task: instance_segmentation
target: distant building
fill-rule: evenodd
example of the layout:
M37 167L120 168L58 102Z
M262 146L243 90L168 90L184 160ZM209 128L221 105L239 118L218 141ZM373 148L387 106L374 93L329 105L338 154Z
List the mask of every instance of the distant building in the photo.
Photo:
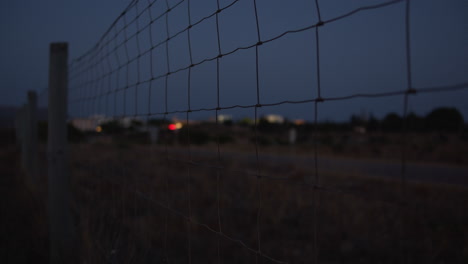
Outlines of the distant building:
M232 121L232 116L230 115L218 115L218 121L222 123L230 121Z
M297 119L292 122L296 125L305 125L306 123L307 122L303 119Z
M98 126L98 124L96 120L88 118L77 118L71 120L71 124L78 129L82 131L86 131L87 132L91 131L95 131Z
M107 118L103 115L94 115L87 118L77 118L73 119L70 121L73 126L82 131L88 131L86 132L92 131L96 131L99 126L104 123L113 120L109 118Z
M140 120L135 118L129 117L124 117L120 119L119 118L119 123L125 128L129 128L132 124L133 121L140 121Z
M285 121L284 117L280 116L281 115L270 114L269 115L265 115L263 118L270 123L279 124L283 124Z
M232 121L233 119L231 115L218 115L217 118L219 123L223 123ZM216 122L216 117L213 117L213 116L209 118L208 121L213 123Z

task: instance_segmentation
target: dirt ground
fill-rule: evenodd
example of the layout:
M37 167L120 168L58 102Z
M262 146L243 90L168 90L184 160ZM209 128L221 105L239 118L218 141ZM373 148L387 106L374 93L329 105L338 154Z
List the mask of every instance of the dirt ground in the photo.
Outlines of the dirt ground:
M45 201L34 194L33 188L24 181L25 177L20 168L20 154L11 137L2 137L0 147L0 189L1 199L0 206L0 263L48 263L48 246L46 212Z

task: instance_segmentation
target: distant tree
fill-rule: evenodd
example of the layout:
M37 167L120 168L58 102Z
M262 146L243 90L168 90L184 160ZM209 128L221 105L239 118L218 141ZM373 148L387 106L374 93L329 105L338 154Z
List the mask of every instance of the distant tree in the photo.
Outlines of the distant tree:
M287 125L279 123L271 123L267 118L263 117L261 117L258 122L257 125L259 131L268 132L279 132L287 128Z
M143 125L143 122L138 120L132 120L131 122L131 126L139 127Z
M435 109L426 116L425 121L427 128L431 130L444 131L456 131L462 129L464 125L463 115L455 108L446 107L443 107Z
M250 118L246 117L242 119L238 122L239 125L244 126L249 126L254 124L253 120Z
M385 116L385 117L382 121L382 122L381 126L384 131L395 132L400 131L402 127L402 119L398 114L394 113L390 113Z
M420 132L425 130L425 122L424 118L412 112L407 115L407 117L406 122L408 130L412 131L416 131Z
M365 121L360 117L356 115L352 115L350 119L350 123L353 127L356 126L360 126L364 125Z
M156 126L165 125L169 124L169 121L164 119L151 119L148 121L148 125L151 126Z
M129 128L130 131L136 131L143 126L143 122L138 120L132 120Z
M115 120L111 120L113 121L104 122L106 123L101 124L102 131L105 133L110 134L120 134L124 132L125 128L121 125L119 121Z
M267 125L272 124L264 117L260 117L262 118L258 119L257 125L260 126L269 126Z
M231 120L226 120L222 123L226 126L230 126L229 127L233 125L233 121Z
M371 113L368 121L367 124L367 130L370 131L374 131L378 130L380 123L378 119L372 114Z

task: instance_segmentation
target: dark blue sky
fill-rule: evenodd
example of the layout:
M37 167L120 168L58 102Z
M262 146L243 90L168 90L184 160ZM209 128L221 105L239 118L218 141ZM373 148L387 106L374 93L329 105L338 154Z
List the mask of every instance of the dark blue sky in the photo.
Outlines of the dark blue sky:
M50 41L68 41L70 46L70 58L75 58L91 48L128 4L128 0L71 1L49 0L40 1L19 0L0 2L1 35L0 50L0 105L18 105L24 102L27 89L40 91L47 87L48 49ZM376 10L363 11L339 21L327 24L319 29L321 86L322 97L335 97L361 93L373 93L406 90L405 25L405 3L399 3ZM468 2L464 0L412 0L411 5L411 45L413 87L441 86L468 82ZM312 99L317 95L316 82L315 29L288 35L259 47L259 78L261 103L274 103L278 101ZM220 61L220 106L256 104L255 73L255 48L224 56ZM257 0L258 15L261 40L267 40L286 31L312 25L318 21L314 1ZM256 43L257 35L252 0L241 0L219 14L220 39L222 54L239 47ZM319 119L344 120L363 111L372 112L379 118L391 111L401 113L403 100L401 96L373 99L356 99L322 103L319 107ZM216 107L216 61L201 64L193 69L191 103L192 109ZM409 109L419 114L425 114L437 106L456 106L468 120L468 90L411 96ZM194 27L191 32L193 60L197 62L218 55L215 18L210 18ZM323 21L331 19L363 6L388 1L323 0L319 2ZM168 98L168 111L187 109L187 82L186 71L171 76ZM313 103L260 108L260 114L277 113L293 118L313 119ZM169 43L170 66L171 70L189 65L186 34L182 35ZM187 26L187 6L185 2L169 13L169 30L171 35ZM216 0L191 0L191 18L193 22L214 12L216 8ZM151 112L162 112L165 108L163 83L156 81L152 89ZM133 109L132 103L138 102L137 113L142 113L148 109L148 88L139 87L139 96L129 100L127 107ZM165 39L165 23L155 23L152 29L154 42ZM164 60L155 55L153 74L158 75L167 71ZM223 111L237 118L252 116L253 109ZM148 59L142 58L140 71L142 79L150 76ZM148 34L142 31L140 49L149 48ZM153 16L165 9L164 0L152 8ZM137 51L135 42L129 42L130 56ZM140 25L147 23L149 16L141 16ZM140 0L139 8L146 6L147 0ZM233 1L221 0L221 8ZM113 114L103 108L97 108L101 113ZM214 114L202 113L200 119ZM165 49L155 52L164 55ZM71 108L71 115L78 110ZM178 2L170 0L170 6Z

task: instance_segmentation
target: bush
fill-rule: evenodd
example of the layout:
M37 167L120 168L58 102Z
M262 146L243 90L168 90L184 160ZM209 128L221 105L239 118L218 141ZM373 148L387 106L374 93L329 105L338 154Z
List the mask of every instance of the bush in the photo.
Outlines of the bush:
M148 125L153 126L157 126L166 125L170 123L168 120L164 119L151 119L148 121Z
M451 131L449 132L457 131L463 128L464 122L462 114L455 108L441 107L443 108L437 108L427 115L426 120L426 125L430 130L443 131Z
M397 132L401 131L402 127L402 119L398 114L394 113L389 113L391 114L386 115L384 119L382 121L382 129L387 132Z
M129 128L129 131L137 131L143 126L143 122L136 120L132 120Z
M120 134L124 132L125 128L121 125L119 121L114 120L112 121L111 121L101 124L101 126L103 133L110 134Z

